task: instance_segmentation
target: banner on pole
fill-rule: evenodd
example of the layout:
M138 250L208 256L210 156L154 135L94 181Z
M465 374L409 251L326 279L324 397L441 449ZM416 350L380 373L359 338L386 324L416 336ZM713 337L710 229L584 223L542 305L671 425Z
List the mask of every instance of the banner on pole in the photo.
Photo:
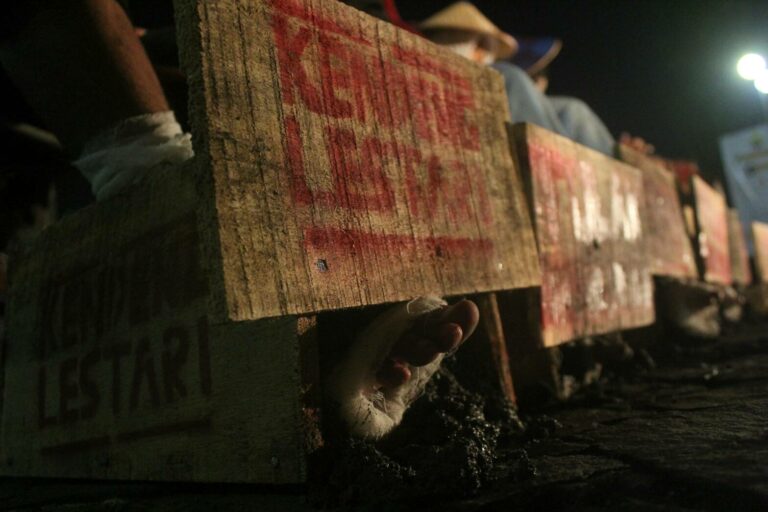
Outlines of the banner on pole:
M753 221L768 222L768 123L725 135L720 140L720 149L731 202L739 211L741 220L747 231ZM753 253L753 245L752 240L748 240L749 250Z

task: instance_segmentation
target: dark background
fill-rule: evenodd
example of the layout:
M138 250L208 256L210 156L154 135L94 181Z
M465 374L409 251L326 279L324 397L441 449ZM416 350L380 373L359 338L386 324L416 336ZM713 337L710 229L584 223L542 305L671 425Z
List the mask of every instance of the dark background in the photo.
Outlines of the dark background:
M514 35L552 35L564 40L563 50L552 66L549 93L571 95L584 99L601 116L614 136L626 131L645 138L656 146L658 153L671 158L693 159L699 162L706 178L717 179L721 170L717 138L722 134L763 122L764 117L759 95L751 83L740 78L735 71L736 62L743 53L755 51L768 55L768 0L519 0L503 1L475 0L475 5L503 29ZM436 0L399 0L398 5L404 20L420 20L452 2Z

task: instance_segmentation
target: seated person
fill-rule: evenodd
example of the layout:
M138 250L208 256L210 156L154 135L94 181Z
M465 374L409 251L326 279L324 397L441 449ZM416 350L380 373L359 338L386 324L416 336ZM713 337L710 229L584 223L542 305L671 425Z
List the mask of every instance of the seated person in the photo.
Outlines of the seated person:
M491 65L501 73L504 78L509 104L510 114L513 122L529 122L546 128L608 155L612 155L615 141L602 122L586 104L574 98L550 97L544 94L547 82L541 81L537 84L526 71L508 61L518 51L519 43L511 36L503 32L469 2L457 2L436 13L419 24L419 28L427 38L438 44L444 45L462 56L483 64Z
M128 193L131 186L162 166L179 164L193 157L191 135L183 132L168 104L155 72L128 17L115 0L33 0L8 4L0 23L0 63L50 130L54 132L68 151L79 156L74 163L88 180L98 201L102 201L118 194ZM337 404L343 420L352 435L374 438L380 437L398 424L404 411L418 396L426 383L439 366L443 355L456 349L475 329L479 317L477 306L465 299L452 306L437 298L423 297L391 308L364 329L346 355L331 373L326 386L329 401Z

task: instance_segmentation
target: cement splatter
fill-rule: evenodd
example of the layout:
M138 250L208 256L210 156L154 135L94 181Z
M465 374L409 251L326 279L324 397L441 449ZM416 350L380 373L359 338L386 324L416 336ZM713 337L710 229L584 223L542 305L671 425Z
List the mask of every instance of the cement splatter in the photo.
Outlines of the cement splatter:
M498 477L499 470L508 475L514 464L510 464L509 452L505 452L504 468L497 467L499 456L521 433L520 423L514 410L509 404L490 403L481 396L465 389L445 366L435 375L422 396L407 413L401 425L386 438L376 443L349 439L341 441L333 448L333 469L328 477L326 493L335 491L339 505L351 505L371 501L382 502L433 496L461 498L471 496ZM517 456L522 460L527 456L523 449ZM532 474L532 470L523 470L521 476Z

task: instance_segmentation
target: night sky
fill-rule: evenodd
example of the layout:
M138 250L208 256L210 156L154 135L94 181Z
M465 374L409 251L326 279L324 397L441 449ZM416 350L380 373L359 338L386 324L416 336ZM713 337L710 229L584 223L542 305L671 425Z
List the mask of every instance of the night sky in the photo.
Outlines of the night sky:
M721 134L760 123L763 118L759 95L751 83L740 78L735 71L736 60L747 51L768 52L768 0L525 0L502 1L476 0L475 5L503 29L515 35L552 35L564 40L563 50L551 68L549 93L576 96L586 101L603 119L614 135L624 131L647 138L663 156L698 160L707 178L717 178L721 168L717 139ZM399 0L398 5L404 18L410 20L421 19L452 2L435 0Z

